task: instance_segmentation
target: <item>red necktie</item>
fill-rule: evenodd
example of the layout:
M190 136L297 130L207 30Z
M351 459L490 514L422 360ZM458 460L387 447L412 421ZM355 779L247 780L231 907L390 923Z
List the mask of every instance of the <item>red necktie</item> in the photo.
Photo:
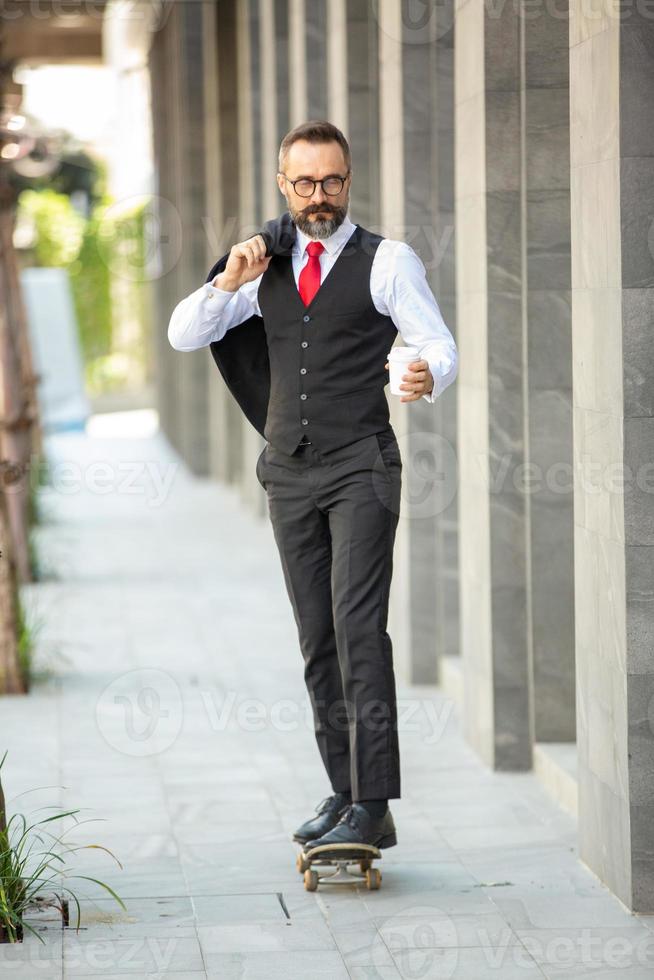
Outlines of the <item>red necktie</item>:
M298 285L300 295L305 305L309 305L319 288L321 283L321 272L319 256L324 249L324 245L319 241L310 241L307 246L307 251L309 255L308 261L300 273Z

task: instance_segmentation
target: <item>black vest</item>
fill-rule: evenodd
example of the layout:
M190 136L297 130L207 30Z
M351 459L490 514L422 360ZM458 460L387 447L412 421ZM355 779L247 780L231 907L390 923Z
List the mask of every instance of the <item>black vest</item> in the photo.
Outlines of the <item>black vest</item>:
M384 363L398 331L391 317L378 312L373 303L370 291L370 275L373 259L382 237L357 226L336 259L310 304L305 307L297 289L290 256L274 255L260 283L258 297L268 344L271 384L265 435L272 444L287 453L292 453L304 435L320 450L326 452L386 428L389 423L389 410L384 388L389 379Z
M390 413L384 389L389 377L384 365L398 331L390 316L377 312L370 293L370 274L374 256L382 237L357 225L308 307L303 306L295 281L291 257L295 228L288 213L266 224L262 233L273 257L259 285L258 298L263 320L256 316L228 330L223 339L210 345L213 356L225 380L247 417L271 444L290 455L305 435L320 451L327 452L388 427ZM227 256L223 256L206 277L209 282L225 267Z

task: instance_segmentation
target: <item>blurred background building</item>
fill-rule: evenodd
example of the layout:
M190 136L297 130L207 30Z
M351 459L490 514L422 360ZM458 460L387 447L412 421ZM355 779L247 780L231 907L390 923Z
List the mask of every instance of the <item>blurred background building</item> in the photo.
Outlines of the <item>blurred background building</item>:
M167 438L195 473L230 483L256 515L265 517L265 496L253 472L261 442L227 392L208 349L181 354L170 347L166 331L172 308L202 283L215 259L286 208L275 179L279 143L288 129L309 118L327 118L345 131L353 152L352 220L415 247L459 349L459 378L436 402L391 405L405 466L390 623L399 675L408 681L441 683L461 708L468 741L491 768L536 771L564 807L578 815L580 856L630 909L654 909L654 420L654 12L616 2L496 3L479 0L158 0L87 5L76 26L45 19L35 34L26 22L12 29L12 43L24 68L36 60L102 63L112 71L114 113L107 155L111 254L112 337L95 370L118 373L123 406L153 404ZM142 361L130 362L142 342Z

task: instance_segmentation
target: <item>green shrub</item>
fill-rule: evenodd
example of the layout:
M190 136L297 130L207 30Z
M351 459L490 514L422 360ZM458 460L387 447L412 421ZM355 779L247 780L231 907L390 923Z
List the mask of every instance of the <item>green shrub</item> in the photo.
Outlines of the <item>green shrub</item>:
M67 196L52 190L26 190L20 195L19 204L22 219L32 224L35 231L35 242L32 254L32 264L42 267L65 267L69 274L84 363L111 351L111 304L109 271L97 249L97 220L92 217L88 220L78 213Z
M75 846L64 840L69 828L58 836L51 832L48 825L71 816L76 825L87 821L76 820L79 810L59 811L30 823L23 814L7 815L2 787L0 782L0 942L21 942L25 928L43 942L43 937L25 920L31 908L38 907L39 898L50 898L46 888L60 888L61 894L54 890L57 906L64 916L66 900L64 893L71 895L77 909L77 931L79 932L82 916L78 898L73 890L59 883L72 878L88 880L105 889L126 911L126 905L109 885L90 876L72 875L66 856L78 850L89 849L100 849L111 855L122 869L121 863L110 850L98 844L91 844ZM7 755L6 750L0 762L1 770Z
M19 197L19 220L34 229L35 242L31 254L31 265L66 268L69 274L84 366L87 390L93 395L143 381L146 375L147 353L145 337L150 315L148 303L149 293L143 284L146 278L146 200L142 197L130 208L118 210L104 190L105 179L99 176L90 215L87 219L75 209L69 196L49 188L24 190Z

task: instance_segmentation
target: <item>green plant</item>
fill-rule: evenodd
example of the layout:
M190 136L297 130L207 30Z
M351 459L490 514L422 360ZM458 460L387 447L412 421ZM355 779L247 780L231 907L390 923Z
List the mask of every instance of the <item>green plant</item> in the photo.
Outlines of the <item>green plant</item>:
M42 619L36 621L33 616L28 617L19 596L17 603L17 635L19 664L25 687L28 690L33 677L32 658L37 634L44 624Z
M39 266L56 267L67 266L77 258L83 241L85 222L84 217L78 213L67 196L50 189L37 190L26 190L20 195L18 206L21 213L32 222L36 233L34 249L34 264Z
M28 526L33 527L43 522L43 515L39 493L41 489L52 485L50 465L46 456L42 453L33 453L30 469L28 492Z
M48 509L40 490L52 486L51 468L48 460L44 453L40 452L32 455L27 501L29 534L28 539L28 548L31 573L34 581L41 581L46 578L52 580L58 577L52 568L43 565L37 546L37 528L49 519Z
M57 837L45 825L71 816L76 826L86 822L77 820L78 809L58 812L29 824L24 814L14 814L8 820L0 781L0 942L20 942L25 928L45 942L25 918L31 907L36 907L46 888L58 882L73 878L90 881L104 889L126 910L125 903L109 885L93 877L85 875L72 875L65 856L83 849L100 849L111 855L122 870L122 864L108 848L98 844L71 845L64 840L67 830ZM62 916L67 902L63 893L68 893L74 901L77 911L77 933L81 924L81 910L78 897L73 890L61 883L61 895L54 891ZM0 771L8 754L6 750L0 762ZM46 810L54 807L41 807Z
M28 490L27 505L27 511L28 527L34 527L40 523L41 523L41 516L39 508L38 491L31 479L30 481Z
M47 267L62 267L68 270L83 357L86 362L111 351L112 307L110 291L110 270L98 247L101 208L96 207L88 220L77 211L66 194L49 189L23 191L18 201L19 219L34 227L35 241L32 252L33 265Z
M33 530L33 526L30 526L28 532L28 557L31 574L34 581L38 581L42 579L42 571L40 565L39 555ZM32 519L30 515L30 525L32 525Z
M89 392L93 395L142 384L147 373L148 351L146 340L146 330L151 320L150 291L147 287L151 257L148 250L151 236L147 225L151 218L151 207L145 195L128 202L113 203L106 199L93 211L94 246L104 262L107 276L111 275L111 304L113 329L107 350L98 350L95 359L87 358L86 379ZM93 282L87 279L86 288L93 288Z
M80 213L67 195L68 182L64 180L47 187L36 184L22 191L18 200L18 223L28 229L31 240L29 265L66 268L69 276L88 391L91 396L143 384L149 373L148 333L152 319L150 290L147 286L150 274L152 232L150 226L152 215L148 199L144 196L126 204L115 202L107 191L108 183L103 164L94 160L92 167L71 168L70 174L78 181L83 173L85 191L92 187L88 211Z
M35 536L33 532L36 527L41 523L42 517L39 504L38 489L32 476L30 475L27 497L28 548L30 569L33 579L37 582L41 577L41 572L38 551L36 544Z
M106 197L93 210L90 217L86 220L78 253L68 268L83 356L86 364L109 353L112 347L112 323L114 316L111 288L111 255L108 262L103 251L106 247L100 240L104 212L111 201Z

